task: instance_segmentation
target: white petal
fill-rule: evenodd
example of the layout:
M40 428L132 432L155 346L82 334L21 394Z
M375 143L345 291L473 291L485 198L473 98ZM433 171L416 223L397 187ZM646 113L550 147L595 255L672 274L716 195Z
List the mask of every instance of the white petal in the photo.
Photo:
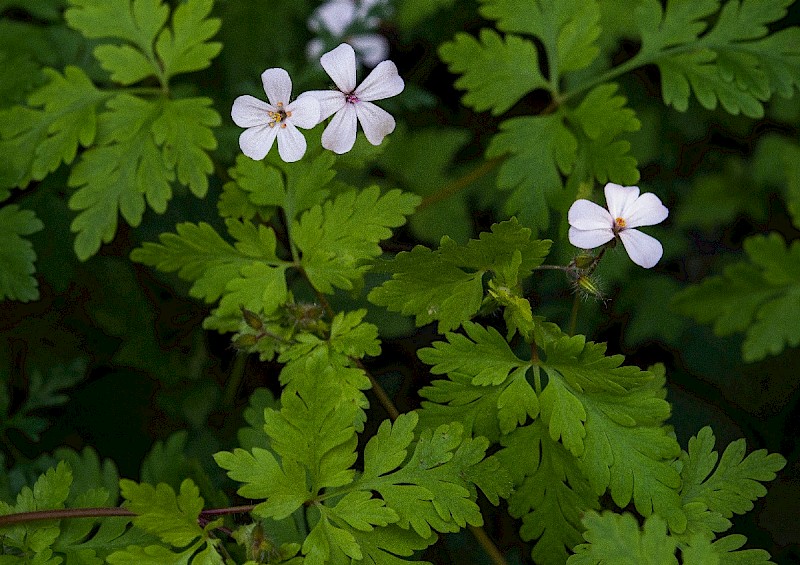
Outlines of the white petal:
M623 216L626 222L626 227L631 228L658 224L666 219L668 215L668 209L664 206L659 198L654 193L646 193L641 195L637 200L630 205L626 211L626 216Z
M626 214L629 208L638 197L640 192L638 187L632 186L623 186L612 183L607 183L604 190L608 209L613 219L619 218L628 219Z
M236 98L233 104L231 112L231 116L235 124L241 127L251 127L266 124L270 119L267 112L275 109L266 103L250 95L244 95Z
M323 52L325 47L324 42L318 38L314 38L308 42L306 46L306 55L308 60L315 60L319 58Z
M271 104L277 107L279 103L288 104L291 95L292 83L287 71L281 68L271 68L264 71L261 76L264 90Z
M320 105L320 122L329 117L342 108L346 102L345 95L341 92L337 90L318 90L314 91L308 91L301 94L298 98L308 96L314 96Z
M607 210L591 201L583 199L579 199L573 203L568 212L568 220L569 224L579 230L592 230L603 229L610 230L614 223L613 219Z
M379 64L373 70L364 80L355 91L356 96L360 99L366 101L371 101L385 99L396 95L403 91L404 87L404 81L399 75L395 64L391 61L384 61Z
M574 246L583 249L591 249L604 244L611 240L614 236L613 232L610 228L585 230L581 230L574 227L570 227L569 232L569 241Z
M320 105L317 99L312 96L301 96L286 107L287 113L292 115L287 119L294 125L306 129L311 128L321 122Z
M305 138L291 122L287 122L285 128L280 128L278 135L278 149L281 159L287 162L295 162L302 158L306 150L307 146Z
M313 31L319 31L322 29L329 31L332 35L337 37L342 35L348 27L352 24L356 17L356 9L353 0L330 0L316 9L309 20L309 28Z
M323 55L320 60L322 66L334 82L341 92L348 94L354 91L356 84L356 62L355 53L352 47L345 43L343 43L334 49Z
M389 51L389 44L387 39L383 36L375 34L352 35L348 40L367 67L374 67L388 57Z
M651 268L659 261L663 254L663 250L662 246L658 240L636 229L626 229L618 233L631 260L635 263L645 268Z
M346 104L343 108L335 114L333 118L324 131L321 138L322 146L338 154L345 153L351 149L355 143L357 126L356 110L352 104Z
M279 128L266 125L252 127L245 130L239 137L239 144L242 151L245 155L255 160L260 160L264 158L271 149Z
M372 145L379 145L385 136L395 130L395 120L389 113L372 103L362 101L355 104L355 111L367 139ZM345 105L350 107L350 104Z

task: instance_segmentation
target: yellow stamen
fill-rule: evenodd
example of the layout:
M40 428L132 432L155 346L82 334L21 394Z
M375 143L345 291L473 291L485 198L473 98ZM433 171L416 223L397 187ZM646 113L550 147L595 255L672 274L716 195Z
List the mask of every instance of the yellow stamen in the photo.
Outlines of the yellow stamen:
M615 225L618 230L622 229L626 227L626 223L624 219L618 216L615 220Z

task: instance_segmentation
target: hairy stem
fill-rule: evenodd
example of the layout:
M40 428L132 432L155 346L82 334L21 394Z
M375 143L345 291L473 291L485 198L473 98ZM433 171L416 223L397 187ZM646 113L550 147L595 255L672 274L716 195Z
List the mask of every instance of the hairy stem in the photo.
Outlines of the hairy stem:
M37 521L68 519L114 517L134 517L138 515L123 507L89 507L87 508L69 508L34 511L17 513L0 516L0 528ZM202 510L198 518L198 522L208 522L208 518L221 515L248 513L254 509L256 505L239 506Z

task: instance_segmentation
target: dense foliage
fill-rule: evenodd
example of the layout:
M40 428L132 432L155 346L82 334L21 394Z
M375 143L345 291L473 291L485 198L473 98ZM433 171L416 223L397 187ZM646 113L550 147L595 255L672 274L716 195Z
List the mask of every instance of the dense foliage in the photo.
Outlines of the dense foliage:
M797 533L785 518L797 512L799 447L800 231L800 12L791 0L356 0L254 2L236 0L0 0L0 546L0 564L286 564L521 563L585 565L607 563L762 564L800 559ZM240 150L257 127L293 127L291 105L275 104L240 142L234 100L245 94L264 100L260 75L266 68L288 70L294 95L336 85L343 109L319 124L302 132L308 148L269 152L255 161ZM643 200L669 208L668 218L625 226L638 216L609 215L608 244L592 251L574 248L575 201L603 203L606 183L641 186ZM385 93L375 81L348 93L323 57L343 41L352 42L360 62L387 48L401 75ZM622 229L640 227L660 241L656 267L644 270ZM352 104L374 101L389 114L360 114L354 148L336 138ZM349 14L341 29L326 26L326 8Z

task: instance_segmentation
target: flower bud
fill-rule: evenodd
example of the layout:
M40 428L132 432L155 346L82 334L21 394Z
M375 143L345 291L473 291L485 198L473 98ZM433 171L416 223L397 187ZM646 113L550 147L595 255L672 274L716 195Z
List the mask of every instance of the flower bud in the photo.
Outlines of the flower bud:
M576 291L582 294L585 298L601 300L603 299L603 294L598 285L597 279L590 276L580 275L574 282L574 287Z
M240 306L243 318L246 324L252 329L258 331L263 328L263 322L259 316L254 312L247 309L242 305Z
M249 349L257 344L258 340L257 336L250 334L242 334L233 339L233 346L238 349L243 350Z

